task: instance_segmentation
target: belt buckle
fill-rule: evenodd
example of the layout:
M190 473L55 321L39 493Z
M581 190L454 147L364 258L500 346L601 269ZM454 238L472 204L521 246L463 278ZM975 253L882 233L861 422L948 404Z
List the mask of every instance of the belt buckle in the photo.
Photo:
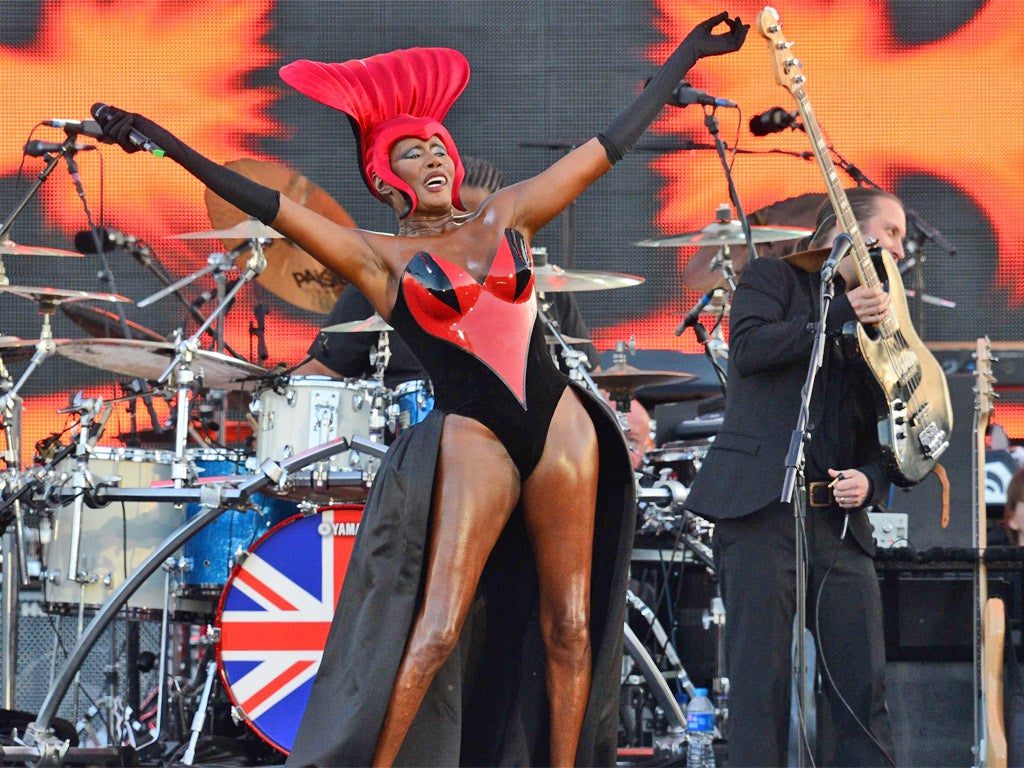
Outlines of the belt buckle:
M832 500L832 491L828 482L820 481L810 482L807 488L808 503L810 507L818 508L831 506Z

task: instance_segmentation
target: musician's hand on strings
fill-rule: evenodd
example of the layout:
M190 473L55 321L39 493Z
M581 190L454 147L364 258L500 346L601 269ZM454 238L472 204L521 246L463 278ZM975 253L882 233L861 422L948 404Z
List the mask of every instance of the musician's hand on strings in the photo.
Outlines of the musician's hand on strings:
M880 285L872 287L858 286L848 291L846 295L859 321L864 324L876 324L884 320L888 314L889 308L889 295Z
M839 470L829 469L828 473L833 479L831 483L832 492L838 506L843 509L856 509L866 505L871 489L871 482L865 474L855 469L849 469Z

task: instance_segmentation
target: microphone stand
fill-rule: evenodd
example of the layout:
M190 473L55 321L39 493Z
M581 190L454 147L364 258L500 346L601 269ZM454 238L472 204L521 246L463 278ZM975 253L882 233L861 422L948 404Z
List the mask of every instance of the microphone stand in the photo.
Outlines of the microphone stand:
M822 365L825 347L825 331L828 314L834 295L833 279L836 265L852 245L852 240L844 233L836 237L830 257L822 269L819 315L809 364L801 396L801 403L796 426L792 434L786 461L786 471L780 501L793 505L795 536L795 591L796 607L795 652L796 662L798 723L800 736L798 747L798 766L802 768L805 763L804 749L807 745L807 725L806 721L808 694L806 677L807 653L805 633L806 621L807 565L804 553L805 545L806 499L804 446L810 439L808 428L811 397L818 372Z
M750 260L756 259L757 255L748 218L744 213L738 192L735 186L726 154L726 146L720 137L718 120L713 107L705 113L705 124L714 140L715 146L720 159L727 182L731 200L736 210L737 218L740 222L745 238Z

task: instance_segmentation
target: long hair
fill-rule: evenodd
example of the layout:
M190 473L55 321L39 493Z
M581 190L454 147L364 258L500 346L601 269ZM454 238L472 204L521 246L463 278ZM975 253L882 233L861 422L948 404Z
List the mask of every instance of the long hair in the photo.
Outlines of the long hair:
M1006 491L1006 503L1003 517L1000 523L1004 528L1007 538L1014 544L1020 544L1020 532L1008 525L1013 518L1018 503L1024 501L1024 468L1014 473Z
M894 195L881 189L870 187L856 187L844 190L854 217L859 223L878 213L878 200L889 199L894 201L902 206L902 202ZM830 245L826 237L837 225L837 216L830 199L826 198L817 211L815 222L815 230L810 242L811 247L818 247Z

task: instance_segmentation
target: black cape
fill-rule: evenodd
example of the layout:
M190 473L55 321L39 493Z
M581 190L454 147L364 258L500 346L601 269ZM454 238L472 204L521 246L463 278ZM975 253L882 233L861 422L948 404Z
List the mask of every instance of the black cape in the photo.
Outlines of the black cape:
M422 569L426 557L431 493L444 414L435 411L392 444L371 489L317 677L287 765L358 766L370 764L397 670L420 602ZM517 508L489 559L457 649L435 677L395 763L416 766L549 765L549 733L543 645L539 631L536 570L521 513ZM593 680L577 756L577 765L615 765L625 596L635 523L635 483L623 435L605 405L586 392L583 400L594 421L600 442L600 472L594 547L591 602Z

